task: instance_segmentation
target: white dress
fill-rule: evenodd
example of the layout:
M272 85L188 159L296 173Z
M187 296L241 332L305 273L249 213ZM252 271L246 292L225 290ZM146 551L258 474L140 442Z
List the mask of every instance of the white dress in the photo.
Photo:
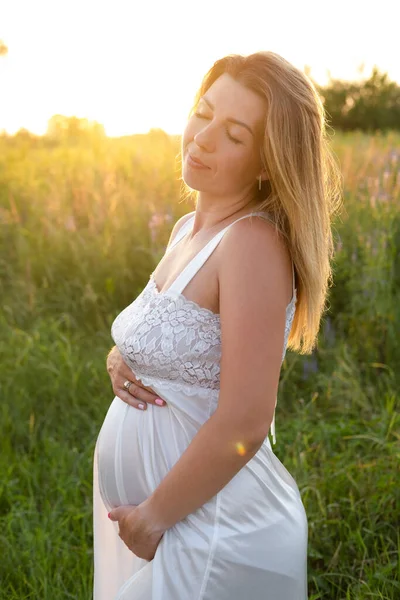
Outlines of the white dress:
M167 290L160 293L157 289L152 274L147 285L137 298L115 318L111 330L114 342L137 378L167 401L167 406L159 407L149 404L146 411L141 411L114 397L101 428L94 453L94 600L307 600L307 558L308 522L298 487L294 479L273 452L267 436L259 450L225 487L206 503L165 532L151 561L139 558L125 546L118 534L118 523L109 520L107 514L111 508L127 504L138 505L152 493L183 453L201 427L216 410L219 395L221 344L219 315L185 298L182 292L214 250L233 222L214 236L190 262ZM283 359L296 305L296 290L293 270L293 298L287 307ZM192 229L194 214L180 229L167 253ZM275 444L274 419L270 427Z

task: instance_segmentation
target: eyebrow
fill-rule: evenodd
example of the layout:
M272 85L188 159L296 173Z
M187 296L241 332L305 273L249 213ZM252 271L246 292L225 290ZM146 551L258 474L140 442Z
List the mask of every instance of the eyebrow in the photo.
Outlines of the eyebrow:
M232 118L227 118L226 120L233 123L240 125L246 128L253 136L254 138L254 134L251 128L245 123L239 120ZM214 110L216 108L215 107L205 96L201 96L199 100L203 100L208 104L210 108Z

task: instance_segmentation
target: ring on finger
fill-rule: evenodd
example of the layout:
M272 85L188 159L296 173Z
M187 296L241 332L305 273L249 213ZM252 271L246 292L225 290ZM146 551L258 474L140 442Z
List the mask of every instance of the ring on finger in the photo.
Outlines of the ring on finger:
M128 380L127 380L123 383L123 387L128 391L129 391L129 389L133 382L132 382Z

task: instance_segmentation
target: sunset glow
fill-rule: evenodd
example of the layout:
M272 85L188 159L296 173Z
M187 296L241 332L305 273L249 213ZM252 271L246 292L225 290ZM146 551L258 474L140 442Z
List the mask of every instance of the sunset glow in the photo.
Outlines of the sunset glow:
M114 136L146 132L151 128L161 128L168 133L179 134L183 130L189 108L202 77L217 59L228 53L248 54L261 50L273 50L303 70L308 64L311 77L321 84L326 83L329 69L333 77L356 79L360 77L359 66L364 63L364 75L369 76L374 63L392 79L400 82L400 65L396 51L397 19L388 18L393 4L383 0L376 12L358 0L351 3L341 0L329 10L315 0L296 3L271 4L254 0L235 6L225 0L217 3L206 0L192 9L182 0L170 3L150 1L146 3L117 0L113 2L72 1L55 3L48 0L13 0L0 7L0 39L8 46L8 55L0 58L1 105L0 112L0 129L12 134L23 127L37 134L45 133L49 118L55 114L87 118L102 123L108 135Z

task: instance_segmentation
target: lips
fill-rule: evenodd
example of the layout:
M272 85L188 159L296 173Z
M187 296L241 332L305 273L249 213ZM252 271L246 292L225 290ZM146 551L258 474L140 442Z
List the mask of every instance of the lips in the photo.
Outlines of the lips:
M209 168L209 167L197 158L194 156L189 152L190 153L188 153L191 159L198 164L205 167Z

